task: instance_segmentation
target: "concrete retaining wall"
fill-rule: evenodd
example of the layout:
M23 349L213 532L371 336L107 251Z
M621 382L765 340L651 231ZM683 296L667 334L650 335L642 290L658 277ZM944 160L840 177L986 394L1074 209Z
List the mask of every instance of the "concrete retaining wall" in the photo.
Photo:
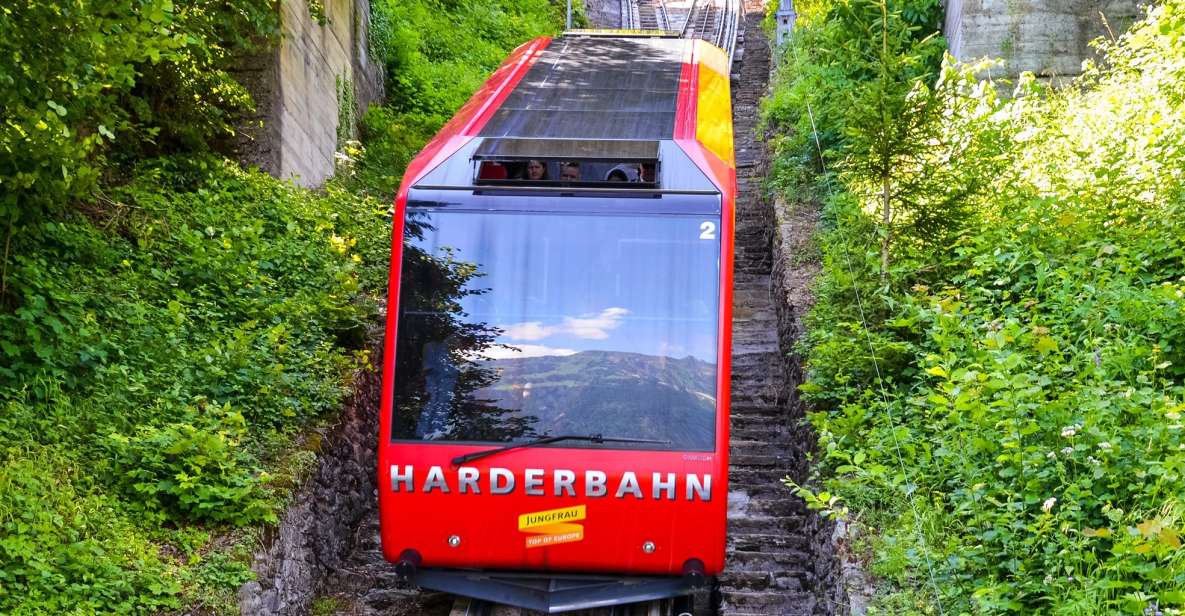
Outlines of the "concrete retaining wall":
M369 104L381 100L383 93L383 68L370 60L368 52L369 0L323 0L324 20L311 16L307 0L281 0L279 7L282 24L282 37L278 48L244 61L238 76L253 94L258 112L247 121L240 144L243 159L282 179L291 179L303 186L319 186L334 173L334 153L339 149L339 122L343 122L342 137L354 134L357 120Z
M1089 42L1101 36L1120 35L1140 14L1138 0L947 0L944 32L952 55L965 62L985 57L1003 58L1007 75L1014 76L1024 71L1031 71L1041 77L1049 79L1068 78L1080 74L1082 61L1094 54Z

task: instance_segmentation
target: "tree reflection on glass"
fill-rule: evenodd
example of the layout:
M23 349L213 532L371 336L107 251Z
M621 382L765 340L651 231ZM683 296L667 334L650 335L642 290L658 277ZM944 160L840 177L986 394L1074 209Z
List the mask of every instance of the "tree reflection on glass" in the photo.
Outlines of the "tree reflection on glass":
M400 278L399 320L396 347L394 437L406 439L504 441L533 436L533 418L517 416L513 410L499 407L494 401L474 394L498 380L495 371L483 361L486 352L495 346L500 330L482 322L471 322L461 304L463 297L487 293L487 289L470 288L472 281L482 276L477 265L455 258L453 250L445 249L434 255L416 245L432 227L424 213L409 211L405 221L402 268Z

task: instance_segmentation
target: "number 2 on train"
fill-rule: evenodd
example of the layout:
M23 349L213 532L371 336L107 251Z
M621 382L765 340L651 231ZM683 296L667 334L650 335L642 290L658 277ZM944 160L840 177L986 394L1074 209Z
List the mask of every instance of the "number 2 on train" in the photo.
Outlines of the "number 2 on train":
M705 221L700 224L700 232L699 239L711 240L716 239L716 224L711 221Z

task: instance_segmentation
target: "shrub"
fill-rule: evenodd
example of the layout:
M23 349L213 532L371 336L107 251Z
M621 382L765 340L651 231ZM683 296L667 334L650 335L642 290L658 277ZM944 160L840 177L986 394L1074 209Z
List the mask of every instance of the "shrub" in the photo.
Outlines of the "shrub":
M816 406L810 417L819 433L819 467L829 510L847 510L874 532L870 541L872 568L883 579L878 613L921 612L939 603L946 613L1151 613L1185 608L1185 553L1181 546L1185 451L1181 439L1185 384L1181 346L1185 320L1185 99L1178 90L1185 71L1185 3L1174 0L1159 5L1118 42L1105 45L1106 59L1065 91L1044 92L1023 76L1013 99L1001 103L990 84L966 82L959 97L945 102L940 139L916 146L910 155L924 164L898 166L893 181L926 197L955 198L959 207L974 211L963 233L937 238L909 225L896 227L895 263L888 283L877 284L877 235L860 177L841 171L868 154L839 136L823 142L837 175L815 176L799 151L783 151L784 179L819 182L829 226L823 231L824 267L804 344L809 380L802 391ZM952 193L931 192L920 175L935 161L961 168ZM838 69L827 60L837 47L783 65L808 79ZM813 98L819 115L854 126L845 103ZM782 126L799 121L792 108L775 104L767 117ZM805 97L798 74L789 72L778 87ZM829 26L809 20L802 41L816 40ZM859 89L873 80L849 73L844 87ZM939 80L966 79L967 68L952 67ZM865 309L854 304L858 289Z
M133 521L122 513L118 503L86 488L85 466L47 448L22 449L10 447L0 455L0 612L16 615L121 613L146 614L179 607L175 595L179 588L171 569L157 556L157 549Z
M250 97L227 71L230 61L278 34L278 17L270 2L247 0L213 3L178 0L148 0L132 3L91 0L76 2L20 0L0 10L0 105L5 111L5 122L0 125L0 223L11 233L16 220L34 218L42 212L91 195L111 169L104 163L109 155L132 162L140 155L201 150L232 134L236 113L251 107Z
M265 489L266 474L252 472L256 463L240 444L247 434L243 416L224 407L217 412L203 415L197 427L188 422L173 422L160 427L143 426L132 436L116 433L108 434L103 443L110 467L110 483L120 489L136 509L142 509L146 516L160 520L167 518L234 523L239 525L262 521L275 522L274 505Z
M46 501L46 518L57 520L54 534L35 532L37 549L53 555L95 532L93 527L112 526L113 539L155 554L151 541L173 542L173 529L197 524L224 529L274 519L279 502L268 490L264 465L293 433L337 406L346 390L353 353L363 348L363 328L374 319L377 296L385 286L390 233L384 205L337 188L318 193L299 189L217 159L201 157L157 160L140 164L135 181L108 191L105 201L40 221L35 232L19 236L8 280L10 309L0 313L0 436L14 448L69 451L88 463L55 458L47 469L74 468L59 481L78 481L80 485L62 487L41 478L16 489L30 499L62 489L89 507L84 514L62 514L57 500ZM38 559L37 581L27 581L24 560L0 560L3 587L30 588L27 613L64 613L72 598L94 591L97 603L75 601L81 611L151 613L178 604L177 592L201 595L204 588L231 578L214 576L179 586L169 568L156 560L139 561L104 544L76 566L66 556Z
M386 65L388 99L382 107L373 107L363 116L362 149L346 185L385 200L392 201L408 162L458 108L472 95L515 47L537 36L555 33L563 24L562 4L545 0L460 3L407 2L400 0L377 0L371 3L373 53Z

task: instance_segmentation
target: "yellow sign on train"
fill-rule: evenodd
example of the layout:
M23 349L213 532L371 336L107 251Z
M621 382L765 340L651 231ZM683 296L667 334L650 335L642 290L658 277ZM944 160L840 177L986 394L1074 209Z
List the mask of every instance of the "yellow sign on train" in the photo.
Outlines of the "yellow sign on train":
M524 545L528 548L543 547L553 545L582 541L584 537L583 532L583 525L574 523L586 519L586 505L576 506L522 514L518 518L518 528L520 532L532 533L526 540Z

